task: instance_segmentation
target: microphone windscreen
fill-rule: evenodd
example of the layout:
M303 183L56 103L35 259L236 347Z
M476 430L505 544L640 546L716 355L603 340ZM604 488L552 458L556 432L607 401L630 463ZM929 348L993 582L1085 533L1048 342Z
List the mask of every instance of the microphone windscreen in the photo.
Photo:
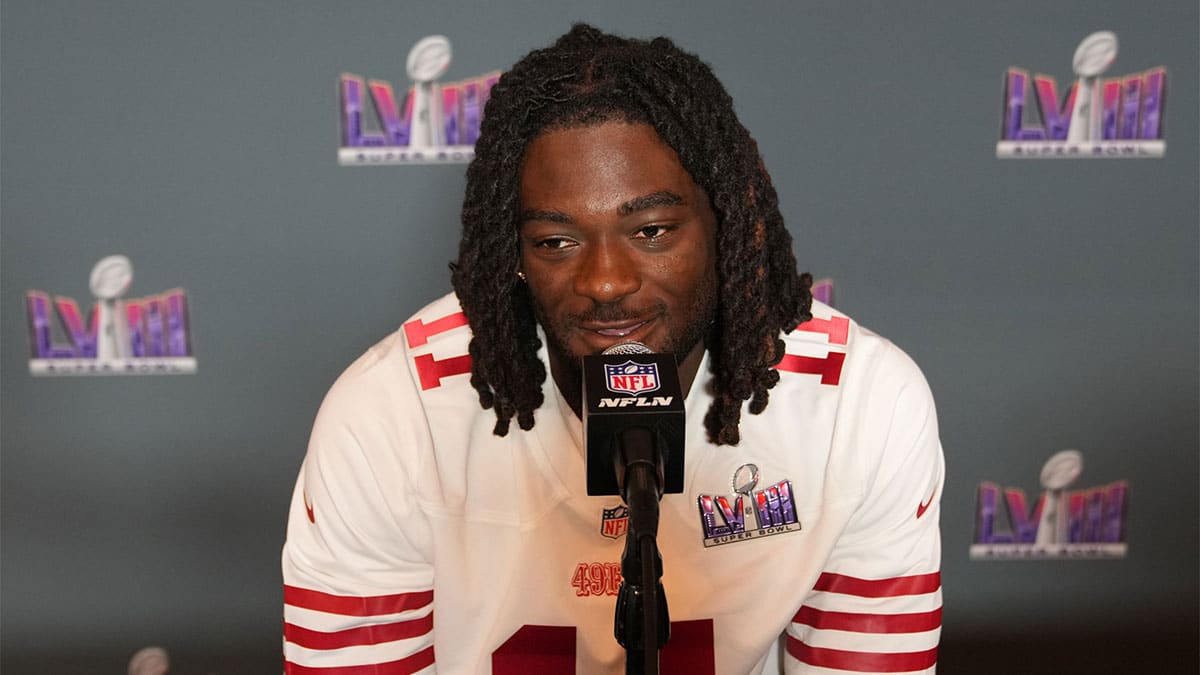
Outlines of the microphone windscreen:
M630 341L626 342L620 343L611 346L602 352L603 355L643 354L652 353L650 349L645 344L635 341Z

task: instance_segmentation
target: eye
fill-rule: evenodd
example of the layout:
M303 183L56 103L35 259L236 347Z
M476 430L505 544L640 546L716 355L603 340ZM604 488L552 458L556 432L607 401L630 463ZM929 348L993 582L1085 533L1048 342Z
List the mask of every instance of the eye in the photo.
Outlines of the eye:
M547 237L533 242L533 248L549 251L555 251L562 250L574 245L574 241L565 237Z
M659 240L673 230L675 226L660 224L652 224L643 226L637 230L635 237L641 239L653 241Z

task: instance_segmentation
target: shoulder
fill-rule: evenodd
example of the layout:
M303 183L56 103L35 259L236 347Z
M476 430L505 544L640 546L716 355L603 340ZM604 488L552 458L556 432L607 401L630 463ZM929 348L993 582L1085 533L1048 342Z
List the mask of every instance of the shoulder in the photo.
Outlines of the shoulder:
M781 371L780 387L791 395L785 399L793 410L799 405L809 412L802 418L802 424L811 426L824 419L829 427L831 452L844 459L846 470L870 480L883 464L897 464L911 460L913 447L921 447L940 455L936 439L936 412L929 385L916 363L901 349L887 339L860 325L845 314L823 304L814 303L811 320L799 326L785 337L786 355L777 368Z
M799 325L784 337L786 354L778 367L779 371L820 376L821 384L837 385L844 390L855 390L868 383L873 388L891 389L911 385L924 386L924 378L917 366L907 354L889 340L862 326L844 313L822 303L814 301L812 309L813 318Z
M449 294L432 302L414 314L396 330L371 347L346 368L332 387L325 403L340 403L344 401L357 408L373 399L401 396L415 384L417 391L430 388L428 368L421 365L427 361L436 363L467 354L470 336L465 317L454 295Z
M470 363L467 355L470 333L454 294L448 294L424 307L403 323L401 327L369 348L343 371L324 398L314 426L314 438L350 433L355 436L410 434L425 424L413 424L425 417L424 394L454 375L470 373ZM470 390L467 377L459 377L466 390Z

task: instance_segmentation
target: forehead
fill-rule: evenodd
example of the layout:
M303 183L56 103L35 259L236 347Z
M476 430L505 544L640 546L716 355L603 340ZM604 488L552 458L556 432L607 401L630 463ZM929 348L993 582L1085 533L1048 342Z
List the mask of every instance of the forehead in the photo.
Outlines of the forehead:
M535 137L527 147L520 174L522 208L572 207L592 211L610 211L631 198L662 191L677 193L687 201L706 197L680 163L675 151L661 140L653 128L647 124L612 121L590 125L548 130Z

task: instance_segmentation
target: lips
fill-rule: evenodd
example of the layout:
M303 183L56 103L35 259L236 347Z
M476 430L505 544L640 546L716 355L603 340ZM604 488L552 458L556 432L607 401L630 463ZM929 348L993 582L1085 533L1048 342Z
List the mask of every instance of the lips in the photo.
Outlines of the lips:
M648 320L630 323L626 322L617 325L597 325L595 324L582 326L587 330L594 332L602 336L610 338L621 338L629 336L648 323Z
M653 331L656 323L654 316L632 319L625 319L618 321L585 321L578 324L579 334L588 346L582 351L596 353L620 342L637 341L644 342Z
M568 351L576 355L597 354L616 344L633 341L656 345L660 340L655 338L667 325L665 308L653 305L640 308L624 308L613 306L596 307L582 313L567 315L554 332L565 341L561 344L571 343Z

